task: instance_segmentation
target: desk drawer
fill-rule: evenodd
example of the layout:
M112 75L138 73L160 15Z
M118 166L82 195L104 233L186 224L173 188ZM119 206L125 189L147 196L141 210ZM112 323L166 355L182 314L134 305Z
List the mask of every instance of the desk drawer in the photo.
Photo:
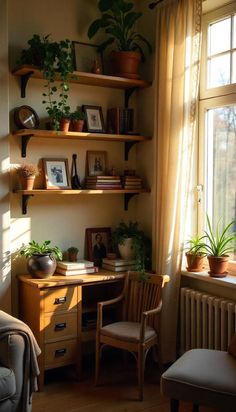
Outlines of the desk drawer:
M77 307L77 289L78 288L70 286L72 287L63 287L49 288L45 290L43 298L44 308L44 312L57 312L65 310L76 309Z
M54 340L55 341L59 339L66 338L73 338L77 337L77 312L70 312L68 313L63 313L55 315L51 314L45 314L44 321L44 331L45 335L44 336L45 342Z
M70 364L75 363L79 356L78 350L77 339L72 339L70 340L61 341L54 343L50 343L45 345L45 369L48 369L56 367Z

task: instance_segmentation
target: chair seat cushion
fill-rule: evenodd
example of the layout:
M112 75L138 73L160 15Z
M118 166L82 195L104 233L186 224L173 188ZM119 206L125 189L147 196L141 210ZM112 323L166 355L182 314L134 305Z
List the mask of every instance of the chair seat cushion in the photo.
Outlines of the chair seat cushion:
M15 394L16 390L16 385L14 372L10 369L4 367L0 367L0 402L7 399L11 397Z
M103 335L105 335L113 338L131 342L135 342L138 343L140 339L140 323L134 322L116 322L105 326L101 328L100 333ZM145 341L156 336L156 332L155 331L152 327L148 326L146 327L145 336Z
M224 407L227 412L232 410L232 404L235 411L236 393L236 359L228 353L223 351L202 349L194 349L187 352L176 361L161 377L161 387L163 394L173 399L186 400L198 404Z

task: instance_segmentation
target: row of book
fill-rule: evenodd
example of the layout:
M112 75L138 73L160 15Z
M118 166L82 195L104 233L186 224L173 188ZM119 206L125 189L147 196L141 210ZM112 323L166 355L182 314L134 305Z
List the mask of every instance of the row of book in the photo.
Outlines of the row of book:
M100 189L105 190L120 189L124 188L125 189L141 189L143 186L143 181L141 177L137 176L87 176L86 179L86 188L89 189Z
M111 108L107 110L107 129L108 133L117 134L125 134L132 133L134 124L134 111L132 108L128 108L116 107L115 108Z
M68 276L78 275L95 273L98 272L98 267L94 265L94 262L82 259L83 260L78 260L77 262L61 261L57 261L57 265L56 272L57 273L61 275Z
M117 259L113 259L103 258L102 263L102 268L113 272L124 272L130 270L135 270L136 264L135 260L129 260Z

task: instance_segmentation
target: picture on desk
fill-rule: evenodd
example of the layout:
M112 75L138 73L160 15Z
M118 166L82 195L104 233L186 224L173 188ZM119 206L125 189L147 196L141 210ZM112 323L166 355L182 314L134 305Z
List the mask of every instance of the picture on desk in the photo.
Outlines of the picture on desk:
M111 247L111 228L107 227L100 227L96 228L87 228L86 231L86 238L87 258L92 261L93 261L96 266L101 267L102 265L102 259L105 258L110 251Z

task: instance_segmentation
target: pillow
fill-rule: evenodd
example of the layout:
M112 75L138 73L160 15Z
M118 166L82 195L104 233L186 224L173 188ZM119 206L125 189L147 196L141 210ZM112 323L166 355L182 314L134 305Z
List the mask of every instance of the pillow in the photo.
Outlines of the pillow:
M232 356L236 357L236 332L230 342L228 349L228 351Z

